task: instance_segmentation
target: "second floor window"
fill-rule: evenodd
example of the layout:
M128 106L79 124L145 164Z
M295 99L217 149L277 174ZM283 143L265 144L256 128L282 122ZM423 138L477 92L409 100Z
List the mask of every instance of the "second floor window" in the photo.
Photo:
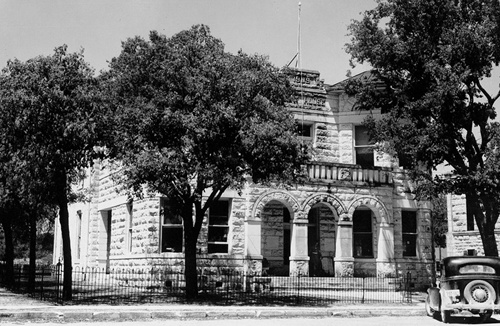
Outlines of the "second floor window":
M209 210L208 241L207 240L208 249L208 253L228 253L229 214L230 208L230 202L227 200L220 200L213 203Z
M177 213L173 209L169 201L165 198L161 198L160 203L161 236L161 252L182 252L183 246L183 228L182 217Z
M355 126L355 137L354 141L355 159L355 163L362 166L364 168L374 167L374 144L370 140L368 133L368 129L363 126Z
M297 121L296 123L298 136L299 136L305 139L312 140L314 135L314 124L311 122Z

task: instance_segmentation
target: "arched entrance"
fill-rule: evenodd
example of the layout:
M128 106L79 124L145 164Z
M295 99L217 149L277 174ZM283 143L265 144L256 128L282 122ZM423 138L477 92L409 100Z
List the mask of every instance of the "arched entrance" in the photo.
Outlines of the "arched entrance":
M263 260L262 265L265 272L270 275L288 276L290 268L289 264L292 224L290 210L284 204L277 200L272 200L264 206L261 212L261 244Z
M334 274L335 237L336 232L335 215L331 208L325 204L320 202L312 206L308 214L308 248L310 260L309 267L309 276L326 276Z

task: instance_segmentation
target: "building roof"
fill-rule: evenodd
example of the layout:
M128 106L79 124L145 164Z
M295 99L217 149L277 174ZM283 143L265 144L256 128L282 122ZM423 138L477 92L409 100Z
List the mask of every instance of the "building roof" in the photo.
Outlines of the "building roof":
M326 88L327 92L332 91L339 91L343 92L346 85L348 81L359 81L363 83L368 83L381 84L382 86L382 82L377 78L373 72L373 70L368 70L351 77L348 78L342 81L332 85L326 85Z

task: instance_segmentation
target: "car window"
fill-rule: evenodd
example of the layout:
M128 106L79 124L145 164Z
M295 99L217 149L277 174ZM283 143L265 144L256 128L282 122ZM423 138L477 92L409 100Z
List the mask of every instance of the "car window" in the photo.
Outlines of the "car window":
M460 266L459 273L464 274L484 273L487 274L495 274L495 270L491 266L476 264L472 264L470 265L466 265L461 267Z

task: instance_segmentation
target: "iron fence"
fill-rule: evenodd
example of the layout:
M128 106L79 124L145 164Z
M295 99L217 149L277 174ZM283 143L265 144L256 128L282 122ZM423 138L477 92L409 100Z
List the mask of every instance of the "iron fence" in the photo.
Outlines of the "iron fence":
M409 271L401 273L397 276L377 277L373 276L353 277L335 277L275 276L245 271L242 264L234 262L224 264L198 260L198 302L222 305L294 305L323 306L339 303L411 303L416 276ZM182 265L176 266L165 264L156 266L134 268L126 267L116 268L74 267L72 271L73 300L64 304L91 304L98 303L117 304L140 303L185 303L185 283ZM14 279L7 284L5 265L0 265L0 284L14 291L26 293L36 298L62 303L63 270L61 264L46 266L37 266L35 284L29 284L28 279L29 270L27 265L17 265L14 269Z

